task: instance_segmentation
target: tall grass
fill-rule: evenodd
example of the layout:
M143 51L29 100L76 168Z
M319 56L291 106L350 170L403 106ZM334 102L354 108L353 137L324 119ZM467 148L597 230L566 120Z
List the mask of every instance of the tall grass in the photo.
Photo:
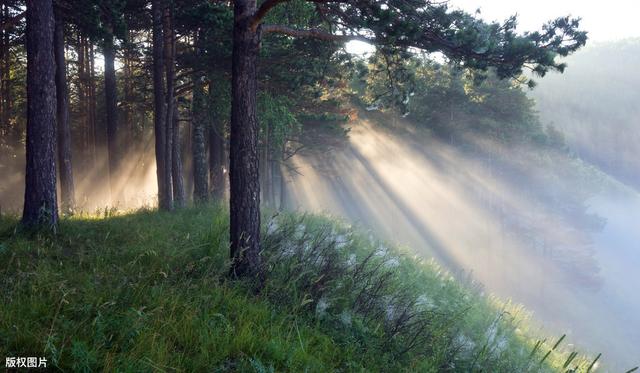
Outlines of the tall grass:
M279 214L265 218L263 247L267 265L267 274L263 289L256 295L250 282L228 281L227 213L221 208L216 206L165 213L145 209L126 215L107 209L98 216L82 216L63 219L56 235L16 232L16 218L0 218L0 356L45 356L52 367L66 371L192 371L311 371L466 371L504 372L589 371L593 360L563 349L563 340L538 341L527 328L526 313L521 307L483 296L474 283L462 285L432 262L409 255L343 223L319 216Z

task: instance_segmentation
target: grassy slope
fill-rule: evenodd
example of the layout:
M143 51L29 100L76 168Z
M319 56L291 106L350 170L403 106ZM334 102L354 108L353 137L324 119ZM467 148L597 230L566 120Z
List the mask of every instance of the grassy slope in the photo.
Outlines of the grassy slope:
M368 235L322 217L283 214L266 219L264 244L269 276L262 292L255 296L247 283L227 281L227 214L221 208L186 209L172 214L143 210L128 215L106 214L63 219L57 236L14 234L15 219L0 218L0 356L46 356L52 365L72 371L319 371L559 371L569 354L555 350L541 362L552 346L538 343L527 334L522 309L484 297L471 286L463 287L434 265L389 248ZM576 357L568 366L586 370L590 362Z

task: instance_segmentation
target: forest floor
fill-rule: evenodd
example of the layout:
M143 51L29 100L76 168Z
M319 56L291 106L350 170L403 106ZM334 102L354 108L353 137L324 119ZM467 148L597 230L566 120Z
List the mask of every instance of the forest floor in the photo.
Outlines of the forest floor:
M283 371L489 371L493 372L590 371L593 361L564 349L564 338L537 339L537 331L527 328L527 312L520 307L485 295L477 284L461 282L434 264L376 239L372 234L327 217L279 213L263 216L263 234L266 280L258 293L251 282L228 279L228 214L223 207L211 206L168 213L147 209L126 213L109 210L63 219L56 235L17 231L17 218L0 217L0 355L7 357L45 356L50 366L65 371L251 371L260 372Z

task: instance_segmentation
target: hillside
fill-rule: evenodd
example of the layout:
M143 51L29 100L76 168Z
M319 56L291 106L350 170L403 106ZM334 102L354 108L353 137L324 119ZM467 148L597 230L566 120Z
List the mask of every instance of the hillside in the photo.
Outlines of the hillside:
M165 213L145 209L125 214L110 211L64 219L56 236L15 232L15 219L1 218L0 283L2 302L0 309L0 349L8 356L45 355L52 366L67 371L323 371L560 371L575 366L578 371L586 370L592 362L559 352L566 342L548 338L546 343L537 341L526 326L526 313L522 308L487 297L473 284L462 285L435 265L401 252L350 226L320 216L280 214L265 218L263 241L268 269L262 290L256 293L252 284L228 281L227 213L220 207L212 207Z
M543 122L552 123L563 131L572 150L584 159L596 165L629 185L640 188L640 179L637 171L640 166L636 152L640 134L637 117L640 113L637 103L639 98L637 87L640 82L637 73L637 67L640 60L640 39L635 38L616 42L596 43L565 59L569 67L564 74L551 74L540 80L539 86L530 93L536 100L538 111Z

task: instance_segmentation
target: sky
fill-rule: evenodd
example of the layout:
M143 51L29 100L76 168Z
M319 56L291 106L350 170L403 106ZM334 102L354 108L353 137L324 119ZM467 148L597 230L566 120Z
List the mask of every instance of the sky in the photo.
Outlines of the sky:
M599 42L617 40L632 37L640 37L640 26L636 20L640 11L640 0L634 0L534 0L450 0L450 5L472 13L481 8L480 16L487 21L502 20L514 14L518 14L519 23L518 31L532 31L539 30L546 21L562 16L569 15L582 18L582 28L589 31L589 40ZM347 46L347 51L360 54L372 49L362 42L350 42Z
M479 8L481 9L481 17L487 20L501 20L513 14L519 14L519 29L523 31L539 29L544 22L559 16L570 15L582 18L582 27L589 32L590 39L594 41L607 41L640 36L640 27L637 22L637 17L640 10L640 2L636 0L610 0L606 1L590 0L538 0L534 1L528 0L451 0L451 5L472 12Z

